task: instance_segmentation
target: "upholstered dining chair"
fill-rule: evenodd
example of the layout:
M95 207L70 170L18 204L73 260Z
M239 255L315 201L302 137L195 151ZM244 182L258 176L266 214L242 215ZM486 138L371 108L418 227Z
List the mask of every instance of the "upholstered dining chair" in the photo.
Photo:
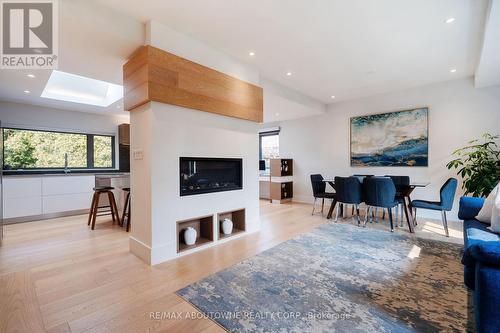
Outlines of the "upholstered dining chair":
M411 206L416 209L418 208L425 209L441 211L443 226L445 231L446 237L449 237L449 233L446 214L446 211L451 211L453 204L457 186L457 179L453 178L449 178L443 185L440 190L440 201L413 200L412 199ZM414 215L416 218L416 210Z
M331 192L326 192L326 183L322 180L324 180L323 176L320 174L313 174L310 176L313 193L314 199L312 214L313 216L315 211L316 203L317 199L322 199L321 214L323 214L324 204L325 199L334 199L335 197L335 193Z
M366 216L365 226L371 210L377 207L388 210L391 232L394 232L392 209L398 205L398 202L396 198L396 188L392 179L388 177L369 177L364 179L363 185L364 193L364 201L368 208Z
M410 178L411 177L407 176L387 175L384 177L388 177L391 178L397 190L399 186L406 186L410 185ZM402 226L403 222L403 216L404 210L403 208L404 200L403 196L397 194L396 192L396 200L398 201L398 205L396 207L396 222L397 222L399 214L399 210L400 212L400 226ZM385 209L383 212L383 220L385 217Z
M334 207L339 203L339 205L352 205L355 209L357 220L358 226L360 225L359 204L363 202L362 193L362 186L361 182L358 177L350 176L352 177L335 177L335 185L336 195L333 203ZM339 210L340 206L336 209L336 216L335 221L338 221Z

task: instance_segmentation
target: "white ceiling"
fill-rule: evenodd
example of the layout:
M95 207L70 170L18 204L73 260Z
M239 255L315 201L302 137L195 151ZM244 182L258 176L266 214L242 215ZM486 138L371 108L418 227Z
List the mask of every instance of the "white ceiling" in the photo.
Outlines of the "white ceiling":
M59 70L121 84L121 67L131 53L144 42L144 22L153 19L216 48L223 52L257 68L262 76L325 104L399 90L440 81L472 76L479 61L487 0L313 0L174 0L164 1L142 0L65 0L61 3ZM0 98L80 111L121 113L120 102L105 109L43 99L39 97L49 75L48 71L36 71L37 79L27 79L25 71L0 70ZM456 22L449 24L443 23L448 17L456 17ZM250 49L257 54L253 57L248 56ZM28 96L22 92L27 89L33 91ZM265 111L275 114L274 106ZM457 68L456 73L450 73L451 68ZM288 71L292 72L292 76L285 76Z
M483 87L500 84L500 0L492 0L486 16L485 29L479 62L475 74L475 83L476 87Z

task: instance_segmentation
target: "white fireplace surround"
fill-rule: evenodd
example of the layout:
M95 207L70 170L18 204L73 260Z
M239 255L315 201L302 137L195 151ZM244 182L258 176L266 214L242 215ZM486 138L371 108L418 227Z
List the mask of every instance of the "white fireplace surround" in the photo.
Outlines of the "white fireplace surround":
M130 243L131 251L152 265L226 241L226 239L213 242L182 253L177 253L177 241L176 222L185 220L244 208L246 213L246 232L239 235L253 232L259 229L258 160L258 124L252 122L155 102L152 102L131 112L131 152L132 223ZM179 160L180 156L239 158L243 159L243 189L231 191L210 193L188 196L180 196ZM214 220L214 234L218 234L217 224Z

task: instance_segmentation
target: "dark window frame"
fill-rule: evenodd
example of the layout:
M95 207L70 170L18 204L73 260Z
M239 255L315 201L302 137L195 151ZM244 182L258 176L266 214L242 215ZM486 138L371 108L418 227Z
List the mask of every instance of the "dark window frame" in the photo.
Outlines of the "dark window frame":
M16 127L3 127L2 130L14 130L38 132L43 132L65 134L69 134L82 135L86 136L87 146L86 152L87 162L87 167L68 167L68 170L110 170L116 168L115 140L115 135L102 134L78 132L69 131L53 130L40 129ZM112 167L94 167L94 136L111 137L111 147ZM16 171L16 173L26 171L49 170L53 171L64 170L64 167L47 167L33 168L11 169L5 169L5 154L3 154L2 159L3 171ZM4 132L1 138L2 145L4 145Z

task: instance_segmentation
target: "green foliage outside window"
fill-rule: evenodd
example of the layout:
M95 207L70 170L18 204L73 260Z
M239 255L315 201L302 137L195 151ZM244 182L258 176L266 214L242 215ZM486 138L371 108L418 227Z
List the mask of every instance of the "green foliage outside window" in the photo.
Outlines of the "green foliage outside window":
M88 134L81 134L14 129L4 129L4 169L56 168L64 168L65 158L66 153L68 157L68 168L85 168L89 167L102 168L109 168L113 167L112 145L113 141L111 136L106 136L88 135L93 139L94 143L93 152L87 152L87 146ZM94 165L88 165L88 154L94 154Z
M94 167L102 168L106 167L108 168L112 167L112 138L108 136L94 136Z

